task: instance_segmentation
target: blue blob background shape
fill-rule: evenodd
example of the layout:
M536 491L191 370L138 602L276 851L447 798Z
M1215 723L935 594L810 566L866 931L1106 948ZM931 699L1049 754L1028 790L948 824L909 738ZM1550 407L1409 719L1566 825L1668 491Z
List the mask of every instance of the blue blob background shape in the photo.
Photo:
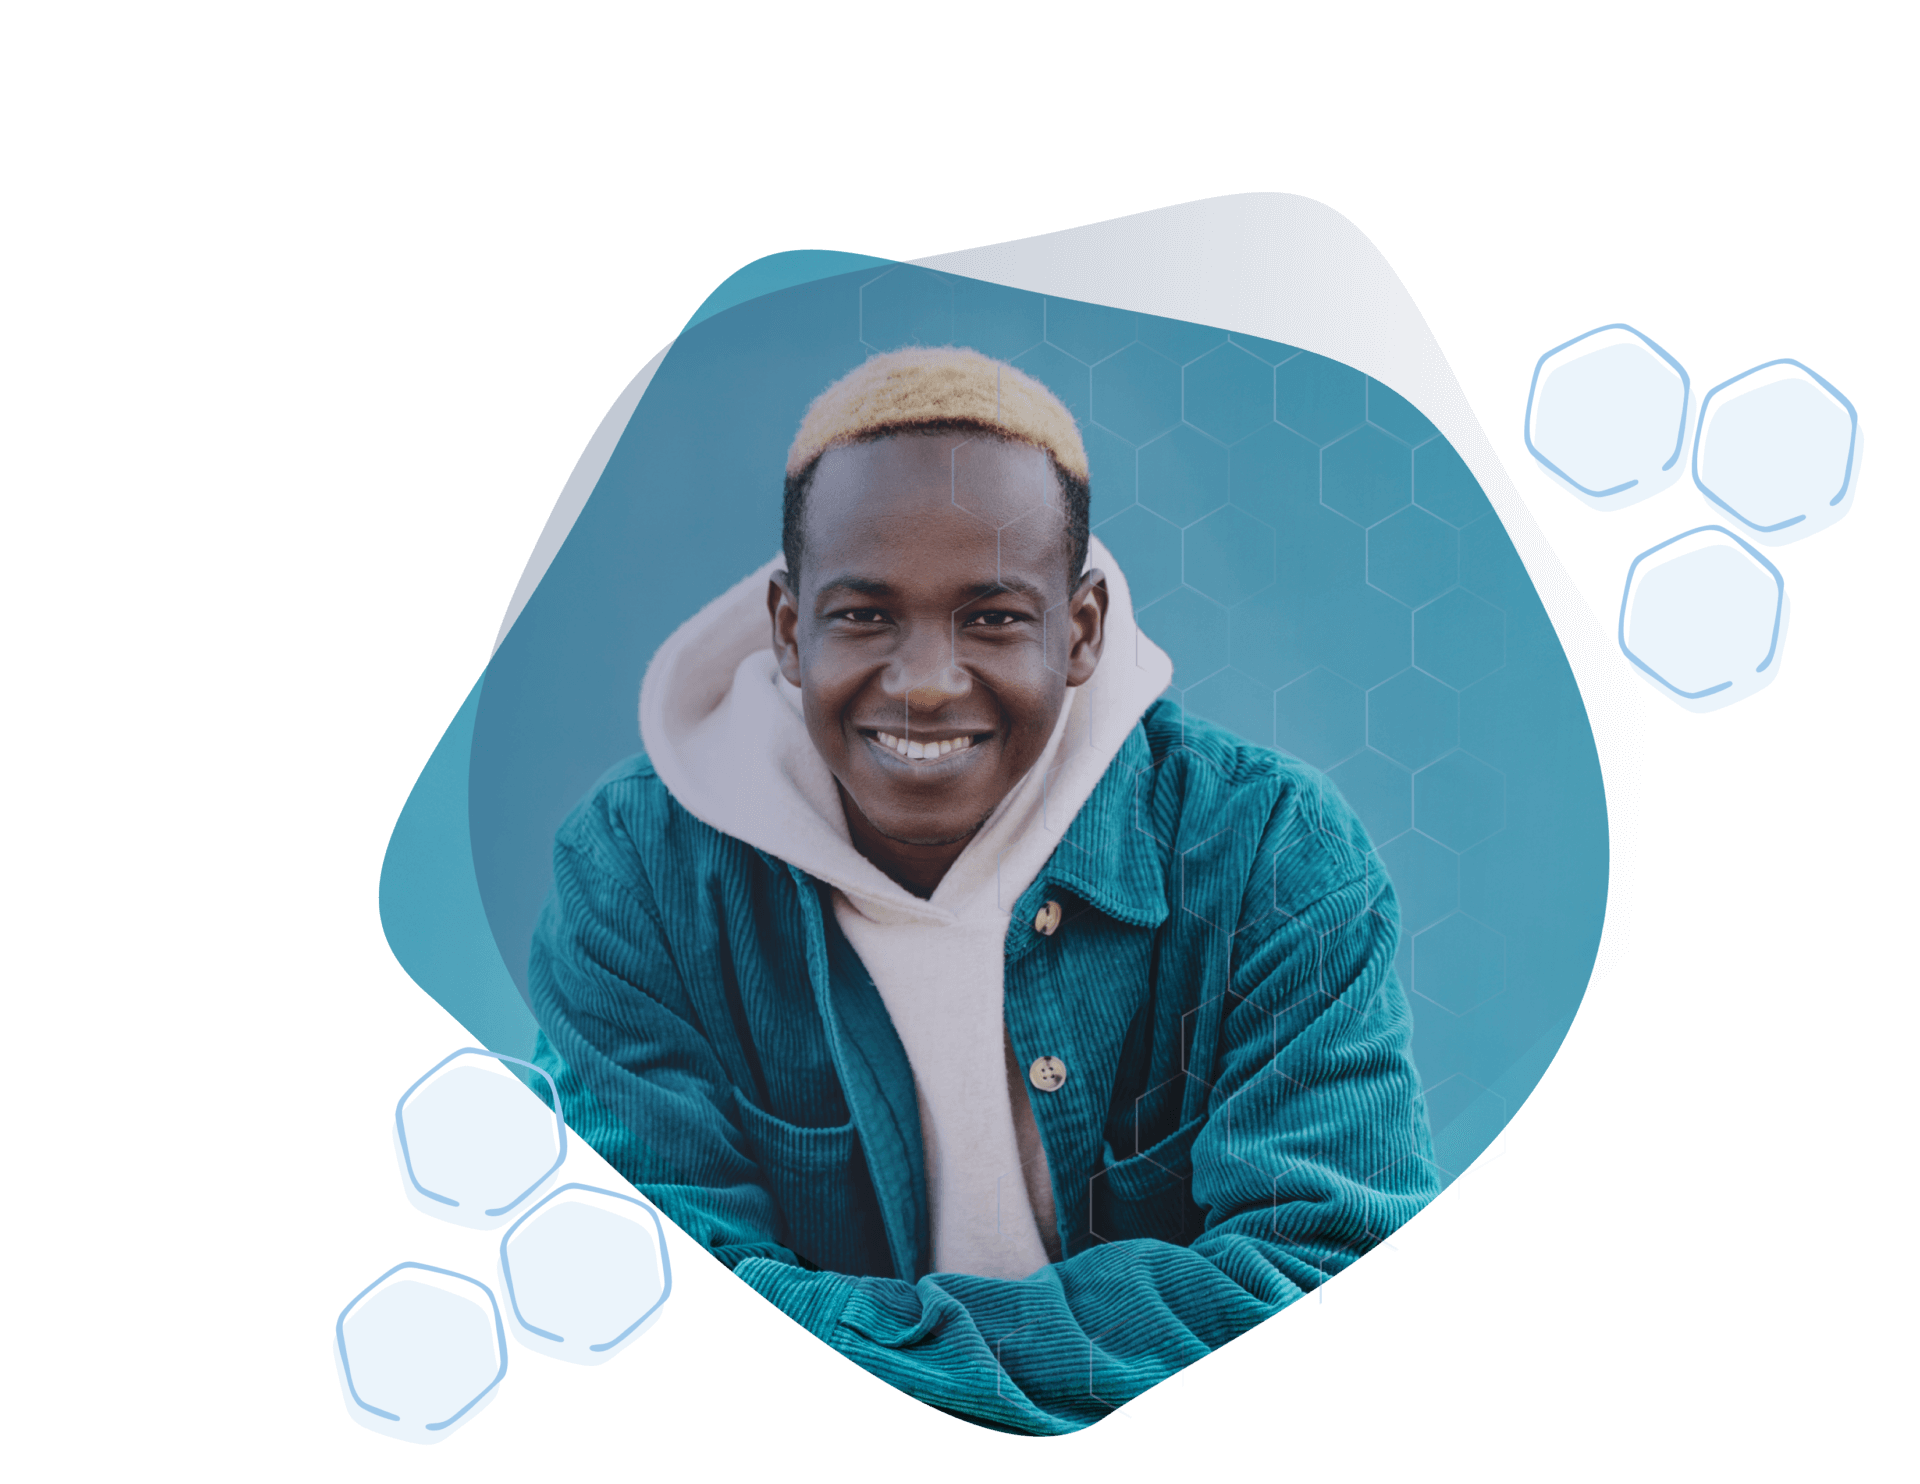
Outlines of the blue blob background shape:
M1867 447L1858 412L1831 381L1797 361L1766 361L1715 386L1699 402L1699 429L1693 436L1692 483L1713 513L1768 548L1792 545L1842 521L1851 509Z
M653 1327L674 1288L674 1266L658 1211L632 1196L596 1186L567 1183L522 1215L499 1240L499 1288L514 1339L533 1352L574 1365L604 1365ZM619 1208L648 1213L652 1230Z
M1526 393L1526 449L1549 480L1595 511L1621 511L1675 485L1685 471L1693 435L1693 386L1685 367L1631 324L1603 324L1552 348L1536 362Z
M893 266L850 256L784 254L752 265L719 289L668 352L575 525L432 759L397 828L381 898L391 943L413 976L493 1048L524 1056L533 1032L522 1003L531 931L550 885L553 832L605 771L638 750L637 694L648 659L676 626L777 548L785 449L811 397L873 352L883 322L909 343L961 343L973 325L1004 327L1003 354L1039 326L1045 338L1016 357L1080 416L1092 463L1094 528L1128 572L1146 631L1177 655L1173 699L1265 745L1297 738L1338 772L1377 849L1447 887L1444 911L1471 914L1416 953L1405 932L1396 968L1416 998L1415 1054L1426 1085L1453 1091L1430 1101L1439 1164L1450 1178L1480 1152L1532 1089L1573 1021L1597 952L1608 882L1607 817L1596 748L1574 677L1523 565L1466 465L1410 402L1350 366L1300 349L1237 335L1229 342L1274 371L1271 413L1234 378L1189 378L1177 402L1164 395L1173 355L1221 356L1225 337L1088 304L929 276L864 296ZM1401 521L1385 538L1422 577L1406 596L1475 617L1470 656L1425 665L1437 639L1405 599L1368 582L1368 530L1411 504L1440 518ZM1382 700L1417 699L1410 737L1371 747L1360 698L1393 680ZM1499 816L1482 797L1492 776L1505 780ZM1463 850L1421 832L1411 804L1423 814ZM1335 708L1316 722L1297 707L1312 695ZM1231 553L1223 534L1274 532ZM465 834L450 801L465 782ZM477 917L488 925L492 953L474 941ZM1484 993L1496 957L1502 990ZM1475 792L1449 809L1452 787ZM435 903L445 927L421 921Z
M1786 648L1793 607L1781 570L1725 526L1696 526L1641 552L1626 569L1626 589L1620 593L1619 649L1639 677L1673 703L1700 716L1737 704L1773 684ZM1675 547L1683 548L1663 561L1652 560Z
M334 1370L350 1419L381 1436L424 1446L445 1442L491 1404L507 1371L507 1339L493 1291L483 1282L429 1263L397 1263L357 1294L334 1322ZM402 1276L420 1272L420 1280Z

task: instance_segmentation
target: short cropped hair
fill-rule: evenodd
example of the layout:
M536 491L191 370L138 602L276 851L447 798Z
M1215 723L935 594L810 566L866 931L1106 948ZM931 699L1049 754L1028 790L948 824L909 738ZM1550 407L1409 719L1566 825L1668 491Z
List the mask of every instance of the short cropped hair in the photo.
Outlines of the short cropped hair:
M907 432L974 432L1035 447L1047 453L1060 487L1067 532L1070 590L1086 564L1089 538L1090 480L1085 448L1072 414L1049 389L1017 368L967 347L907 348L873 356L814 398L788 453L783 506L783 547L790 580L797 585L804 553L804 509L819 460L827 451Z

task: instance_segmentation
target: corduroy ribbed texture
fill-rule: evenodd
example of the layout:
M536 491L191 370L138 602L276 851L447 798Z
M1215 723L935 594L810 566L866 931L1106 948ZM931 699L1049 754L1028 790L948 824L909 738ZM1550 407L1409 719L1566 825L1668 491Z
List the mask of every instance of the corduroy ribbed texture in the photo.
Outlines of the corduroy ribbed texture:
M1006 974L1006 1024L1021 1066L1044 1054L1064 1059L1070 1074L1058 1092L1030 1094L1053 1179L1063 1259L1020 1281L928 1272L926 1196L910 1068L870 982L807 876L696 821L673 801L643 758L617 768L562 827L555 848L555 888L535 936L530 984L542 1031L536 1059L555 1075L568 1121L668 1215L797 1321L875 1374L934 1406L1006 1431L1055 1434L1082 1427L1316 1287L1396 1229L1438 1190L1403 993L1392 971L1398 907L1357 820L1319 774L1159 702L1133 732L1013 915ZM1066 909L1059 931L1044 938L1030 924L1049 898Z

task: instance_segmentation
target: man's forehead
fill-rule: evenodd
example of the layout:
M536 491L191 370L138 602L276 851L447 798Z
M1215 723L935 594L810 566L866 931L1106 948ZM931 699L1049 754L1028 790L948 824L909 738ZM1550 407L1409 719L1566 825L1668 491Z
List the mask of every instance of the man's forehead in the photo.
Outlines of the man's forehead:
M1043 509L1061 509L1059 482L1049 455L1037 447L979 431L918 430L831 449L822 456L812 482L811 494L850 499L910 493L931 495L943 490L954 503L1000 525Z
M1019 591L1058 582L1067 526L1051 461L1042 450L989 437L904 435L832 451L823 457L808 498L807 539L823 581L833 572L867 585L882 581L898 591L914 588L974 589L997 583L1002 591Z

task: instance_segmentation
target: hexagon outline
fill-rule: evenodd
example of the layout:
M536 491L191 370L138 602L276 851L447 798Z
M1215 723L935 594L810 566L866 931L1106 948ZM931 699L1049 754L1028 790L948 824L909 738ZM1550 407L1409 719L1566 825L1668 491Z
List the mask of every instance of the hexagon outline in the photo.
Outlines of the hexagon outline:
M1690 379L1684 367L1662 347L1631 325L1618 322L1597 327L1545 352L1536 364L1529 390L1523 424L1523 435L1528 451L1538 462L1571 487L1590 497L1601 498L1621 493L1639 483L1637 478L1604 490L1593 490L1581 484L1552 462L1535 444L1532 438L1532 412L1543 369L1549 360L1561 352L1582 341L1610 330L1623 330L1633 335L1662 358L1681 377L1682 411L1673 453L1661 467L1663 471L1672 469L1678 460L1685 441L1687 424L1686 408L1690 397Z
M867 338L865 323L865 292L903 268L923 267L919 264L895 262L859 285L856 297L856 330L859 343L877 352L882 348ZM946 282L948 294L951 298L953 287L953 276L939 270L922 268L926 272Z
M464 1047L455 1051L437 1063L411 1085L396 1103L395 1122L405 1170L409 1182L418 1193L435 1202L456 1208L461 1204L457 1199L429 1190L420 1183L414 1171L405 1125L404 1112L407 1103L420 1088L438 1072L462 1056L477 1055L533 1070L545 1080L552 1094L551 1108L558 1133L558 1153L554 1162L525 1190L501 1207L487 1210L483 1213L490 1217L502 1215L511 1210L554 1174L565 1161L567 1154L567 1130L554 1079L544 1069L524 1060L478 1047Z
M348 1390L355 1404L370 1413L396 1423L403 1421L398 1415L373 1405L360 1396L353 1382L344 1331L345 1320L361 1302L396 1274L408 1269L425 1271L471 1284L486 1296L495 1322L497 1351L500 1357L500 1366L492 1381L455 1413L441 1421L423 1424L427 1431L441 1431L455 1424L496 1388L505 1375L508 1367L508 1352L503 1322L493 1291L481 1281L451 1270L424 1263L404 1261L387 1270L354 1297L343 1309L336 1322L336 1343Z
M1724 681L1696 692L1684 691L1667 680L1632 652L1627 643L1625 631L1628 604L1633 588L1633 580L1638 568L1648 557L1686 538L1708 532L1716 532L1726 536L1735 542L1774 578L1777 591L1776 610L1768 652L1754 671L1759 674L1769 668L1777 652L1781 619L1784 606L1784 580L1779 570L1756 549L1735 533L1722 526L1709 524L1685 531L1660 543L1635 557L1628 571L1618 619L1617 642L1623 654L1639 669L1668 690L1684 699L1695 700L1711 696L1729 688L1733 681Z
M1839 491L1827 502L1829 506L1839 505L1850 487L1858 441L1858 413L1850 400L1831 383L1804 363L1789 357L1780 357L1753 367L1713 387L1702 399L1691 461L1692 481L1709 500L1758 533L1770 533L1785 529L1806 519L1804 513L1771 525L1759 525L1749 520L1722 499L1702 480L1699 467L1699 443L1709 405L1718 393L1762 371L1781 365L1790 365L1805 373L1847 411L1850 421L1848 454Z
M659 1299L628 1326L612 1339L586 1347L593 1352L606 1352L615 1348L664 1306L672 1291L672 1276L668 1249L659 1215L648 1203L631 1196L578 1182L569 1182L556 1188L514 1222L502 1236L500 1247L500 1266L516 1322L529 1332L559 1344L565 1344L564 1337L538 1327L527 1320L518 1305L508 1254L510 1241L523 1225L547 1205L568 1191L578 1191L628 1202L640 1208L652 1220L659 1249L663 1284Z

